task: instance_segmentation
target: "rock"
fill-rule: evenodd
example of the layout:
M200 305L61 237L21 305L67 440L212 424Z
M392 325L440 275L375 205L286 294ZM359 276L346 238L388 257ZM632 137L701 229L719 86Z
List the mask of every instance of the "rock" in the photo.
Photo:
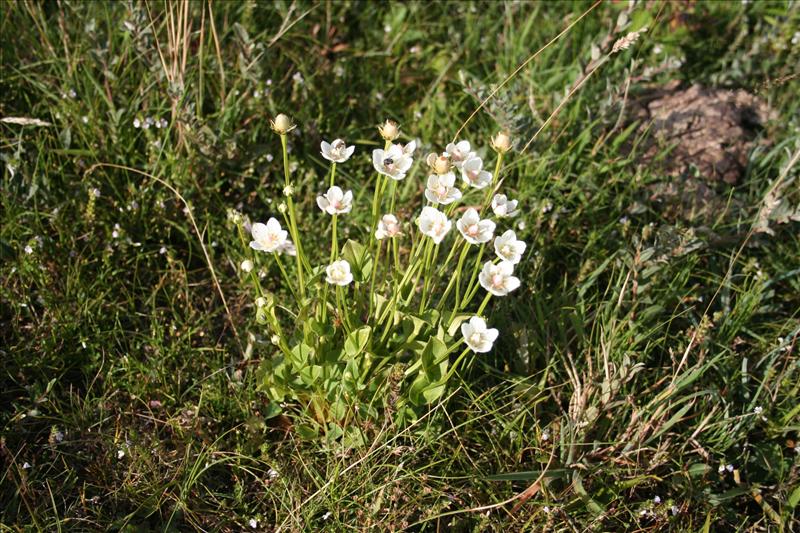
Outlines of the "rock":
M696 84L684 90L678 88L677 82L669 86L646 94L632 105L634 118L642 121L639 129L640 133L649 132L649 136L644 145L643 164L656 168L671 176L693 176L705 181L721 180L732 185L738 183L746 170L748 156L756 141L757 133L774 114L766 104L744 90L709 89ZM669 150L667 156L659 159L665 150Z

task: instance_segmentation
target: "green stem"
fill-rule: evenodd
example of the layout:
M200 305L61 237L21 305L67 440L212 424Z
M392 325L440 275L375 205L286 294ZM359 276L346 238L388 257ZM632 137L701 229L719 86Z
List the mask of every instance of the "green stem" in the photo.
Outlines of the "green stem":
M464 241L464 246L459 258L456 270L446 288L446 289L437 306L437 310L440 310L445 303L448 295L455 284L456 289L456 296L455 301L457 306L460 299L460 286L461 274L466 257L468 253L470 244L466 241ZM451 257L450 256L446 262L448 265ZM458 248L455 245L453 249Z
M477 311L476 315L481 316L491 298L492 294L487 292L487 293Z
M371 275L370 291L368 295L369 301L369 307L367 317L367 321L368 323L372 315L373 303L376 299L375 287L376 275L377 270L380 263L380 256L381 254L383 241L381 239L378 243L378 248L375 262L373 263L373 267Z
M305 277L303 263L303 249L299 237L299 233L297 229L295 209L293 200L291 195L287 195L287 202L289 213L290 231L295 245L300 297L305 298ZM285 187L290 187L290 177L286 133L280 135L283 155L283 159L285 183Z
M338 215L334 214L332 218L332 239L331 244L330 263L333 263L338 253L337 227L338 223Z
M498 156L492 181L492 185L488 186L486 196L483 202L480 214L482 216L490 204L492 199L493 193L496 189L496 183L498 179L503 159L505 154L502 152L498 152Z
M481 261L485 248L484 246L481 246L473 268L472 274L469 282L467 286L467 290L465 291L464 298L458 306L457 309L463 309L468 303L471 299L470 294L472 294L474 290L473 288L476 282L481 263Z
M336 171L336 163L332 162L331 168L330 179L330 187L334 187L334 178Z

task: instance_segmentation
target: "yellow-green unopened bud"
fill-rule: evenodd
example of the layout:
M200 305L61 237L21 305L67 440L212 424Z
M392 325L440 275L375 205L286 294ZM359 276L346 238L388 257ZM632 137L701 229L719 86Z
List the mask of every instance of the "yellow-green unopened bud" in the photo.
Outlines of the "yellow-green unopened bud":
M282 113L276 116L275 119L270 122L272 129L277 133L283 135L295 128L296 126L288 116Z
M390 141L394 141L398 137L400 133L400 129L397 123L387 119L378 129L381 136L384 140Z
M434 173L440 175L447 174L451 169L451 161L447 156L443 155L438 156L434 153L430 153L427 158L426 161Z

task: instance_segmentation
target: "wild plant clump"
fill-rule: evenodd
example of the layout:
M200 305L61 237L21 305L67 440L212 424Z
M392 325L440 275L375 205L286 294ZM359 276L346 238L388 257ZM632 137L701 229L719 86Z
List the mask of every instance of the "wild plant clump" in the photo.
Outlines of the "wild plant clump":
M312 424L302 426L311 434L344 435L350 421L373 420L390 414L399 425L407 424L442 397L452 376L475 355L491 351L499 333L485 314L490 298L506 296L521 286L514 272L527 247L510 228L501 233L491 214L500 222L518 214L518 202L498 193L497 177L511 144L508 134L498 133L490 143L496 155L494 173L489 172L468 141L448 144L443 154L428 154L423 206L415 220L402 220L397 211L398 182L410 178L417 143L396 144L400 132L396 123L388 121L379 128L385 148L372 150L372 162L376 173L368 233L359 240L348 239L340 247L338 225L354 209L354 194L336 185L336 167L348 162L356 149L340 139L321 143L321 155L330 162L329 188L316 198L317 206L330 218L331 240L330 251L306 250L299 232L288 160L287 133L297 126L282 113L272 123L272 128L280 137L283 153L285 202L278 204L279 217L253 223L239 213L230 212L247 257L240 265L256 290L257 322L267 326L275 351L260 368L261 385L271 401L270 414L274 416L290 405L305 406L312 415ZM256 266L271 267L273 262L293 300L279 302L262 287Z

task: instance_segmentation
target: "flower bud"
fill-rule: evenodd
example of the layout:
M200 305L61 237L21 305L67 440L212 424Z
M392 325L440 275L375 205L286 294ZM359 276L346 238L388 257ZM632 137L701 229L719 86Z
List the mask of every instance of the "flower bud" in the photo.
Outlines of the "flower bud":
M287 205L285 202L281 202L278 206L278 211L283 214L284 213L286 213L287 209Z
M246 273L250 273L254 267L254 265L252 261L248 259L243 261L242 260L241 266L240 264L242 270Z
M270 339L271 343L277 346L278 345L279 345L281 340L279 335L275 334L273 334Z
M284 187L283 192L284 196L289 197L293 195L295 191L294 187L291 184Z
M270 121L271 128L278 134L283 135L295 128L296 126L288 116L282 113L276 116L274 120Z
M227 215L228 221L232 223L237 225L243 223L243 218L241 213L234 209L228 209Z
M379 132L382 138L387 141L394 141L399 136L400 130L398 124L392 121L387 119L383 124L379 126Z
M450 158L443 154L438 156L434 153L432 153L427 156L426 162L434 173L440 175L447 174L451 169L451 163Z
M508 152L511 148L511 138L507 132L501 131L496 134L491 140L491 145L494 150L499 153L503 153Z
M265 297L258 297L255 302L257 307L260 308L261 308L267 305L267 301Z

